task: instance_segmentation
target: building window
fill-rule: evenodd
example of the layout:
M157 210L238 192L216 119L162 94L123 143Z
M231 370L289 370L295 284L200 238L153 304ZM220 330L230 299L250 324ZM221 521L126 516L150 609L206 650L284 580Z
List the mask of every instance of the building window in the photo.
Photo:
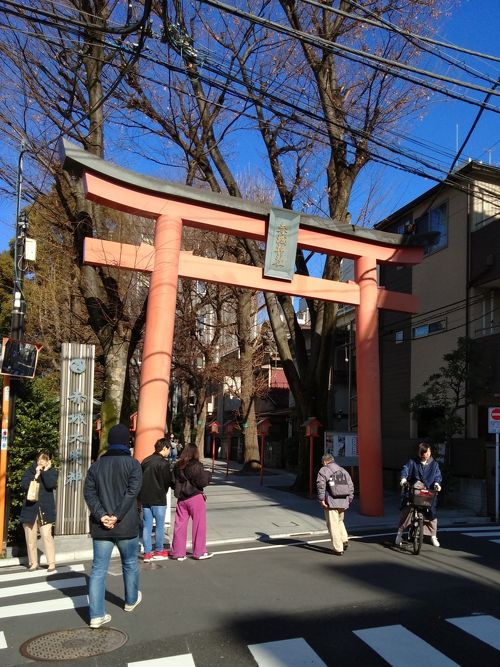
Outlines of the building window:
M474 230L479 229L495 221L498 221L499 214L498 207L498 198L500 195L500 186L492 184L488 184L486 188L479 184L475 184L474 189L473 219L474 223Z
M446 330L446 320L441 320L417 326L412 328L412 338L415 339L420 338L434 334L439 333Z
M438 235L434 242L425 246L424 255L429 255L447 246L448 242L448 217L447 204L446 202L436 207L432 208L423 215L415 220L415 234L438 233Z
M403 330L399 330L395 332L395 340L396 344L403 343L404 341L404 335Z

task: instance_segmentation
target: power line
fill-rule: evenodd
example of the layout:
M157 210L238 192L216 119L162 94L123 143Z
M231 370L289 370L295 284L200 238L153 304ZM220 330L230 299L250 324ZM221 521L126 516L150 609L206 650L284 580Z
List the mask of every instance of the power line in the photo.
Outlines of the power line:
M478 106L483 106L477 100L454 93L448 89L444 89L421 79L401 74L398 70L403 70L477 91L487 93L491 91L485 87L444 76L403 63L392 60L343 45L337 42L333 43L320 37L285 26L277 22L266 19L215 0L198 0L199 2L213 6L221 10L286 35L295 37L300 41L336 54L355 62L364 64L373 69L385 72L394 76L426 88L443 93L447 96ZM484 105L489 110L500 113L500 109L492 105ZM491 93L500 96L500 91ZM375 66L371 61L378 63Z
M75 19L69 15L65 14L61 16L38 7L34 8L18 3L13 0L1 0L2 3L20 10L20 13L15 14L10 10L4 9L5 13L13 14L26 20L35 21L39 21L38 17L26 16L24 12L29 11L48 18L56 19L56 23L62 19L68 23L81 28L88 30L89 28L96 32L125 36L133 33L140 29L147 21L151 13L152 4L152 0L144 0L144 8L142 17L133 24L127 24L118 28L105 25L103 20L96 16L83 11L78 14L85 14L89 16L93 19L98 19L102 21L103 25L91 24ZM128 18L130 18L130 2L129 4ZM60 6L66 8L65 4Z
M361 5L353 0L346 0L350 4L370 16L374 16L378 20L404 36L409 36L422 41L469 55L475 56L483 59L487 59L496 62L500 62L500 58L491 54L480 52L456 45L452 43L439 40L424 35L412 33L409 31L399 28L393 24L386 21L363 5ZM356 15L360 20L368 20L366 19L362 19ZM307 2L310 0L301 0ZM329 7L325 7L325 9L330 9Z
M435 171L439 170L439 167L421 160L419 157L405 152L395 148L385 142L380 142L374 137L356 129L351 127L343 127L341 124L342 129L347 129L372 142L376 145L414 161L419 161L426 167ZM441 182L441 179L431 176L429 173L409 168L408 166L383 157L374 153L374 160L420 176ZM255 104L257 99L252 95L244 95L237 93L227 85L221 86L220 82L216 82L212 79L205 78L205 82L245 101L251 101ZM328 121L322 117L296 105L293 110L298 112L320 123L328 123ZM317 126L305 123L303 119L297 117L284 114L281 111L278 115L288 118L300 123L316 132L321 131ZM287 101L274 95L270 96L268 92L258 89L256 95L266 95L272 103L279 103L291 106ZM172 71L177 71L185 74L185 69L177 69L170 64L155 59L154 62L168 68ZM227 73L224 73L225 78L244 86L244 82ZM211 70L217 75L221 74L220 68L216 69L205 64L205 68ZM126 47L122 44L118 47L112 44L112 48L126 50ZM138 52L140 57L146 57L138 48L134 55ZM120 81L120 76L115 83L114 89L117 87ZM269 110L276 112L276 109L270 107ZM83 121L76 121L73 126ZM351 144L352 148L356 148L355 144ZM197 76L203 77L199 72ZM113 91L109 92L108 98ZM106 46L110 47L109 42ZM259 99L257 103L261 103Z
M379 16L374 20L333 7L321 3L316 0L300 0L304 3L319 8L324 11L331 13L379 28L381 28L404 37L407 41L416 46L416 42L428 42L425 36L417 34L401 28L395 24L390 22ZM477 77L494 84L496 80L480 72L456 59L446 55L438 51L419 45L420 49L453 66ZM366 12L369 15L376 16L373 12L353 2L351 4ZM491 59L496 60L500 63L500 59L491 55ZM455 47L455 50L462 51L461 47ZM482 54L484 58L489 58L488 54ZM435 40L428 40L432 42Z

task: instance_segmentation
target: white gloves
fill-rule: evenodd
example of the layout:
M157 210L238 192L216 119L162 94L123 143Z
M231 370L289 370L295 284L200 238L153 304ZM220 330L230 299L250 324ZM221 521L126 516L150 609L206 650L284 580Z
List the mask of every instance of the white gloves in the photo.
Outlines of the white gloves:
M402 487L406 485L407 481L407 479L406 478L402 478L400 481L400 486Z
M439 483L435 483L434 486L434 490L437 490L435 491L440 492L442 487L441 487Z

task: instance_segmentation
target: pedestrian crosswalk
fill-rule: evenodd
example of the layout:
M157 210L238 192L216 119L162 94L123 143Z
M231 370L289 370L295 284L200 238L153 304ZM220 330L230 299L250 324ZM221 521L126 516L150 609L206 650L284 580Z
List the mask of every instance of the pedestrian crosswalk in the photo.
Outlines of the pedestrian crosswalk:
M439 532L457 533L457 532L464 536L472 538L480 538L484 540L485 538L490 542L500 544L500 525L495 525L493 526L485 526L466 528L467 527L455 528L444 528Z
M47 577L45 571L0 574L0 650L8 648L9 638L3 619L13 618L87 606L86 583L83 564L58 568L58 573L65 576ZM350 640L346 643L356 655L362 646L372 652L375 664L379 664L380 658L393 667L457 667L457 655L448 656L447 652L453 651L451 642L440 644L434 632L432 641L428 638L425 627L415 629L414 625L406 627L403 618L401 623L371 627L355 627L350 630L342 630L344 641L349 634ZM304 636L247 644L246 649L258 667L325 667L332 662L314 648L315 637ZM496 664L500 664L500 620L496 616L484 613L465 616L453 616L437 621L449 627L451 633L457 633L455 646L460 643L460 636L468 635L470 642L476 642L478 659L482 650L499 652ZM168 655L128 663L127 667L202 667L204 659L198 658L196 642L189 647L192 653L181 652L177 655ZM29 602L25 601L30 593L38 598ZM342 638L337 638L338 645L343 645ZM350 662L348 655L344 661Z
M88 598L86 592L86 579L78 574L85 571L82 563L68 566L59 567L56 575L47 576L47 572L42 569L31 572L14 572L0 575L0 584L11 584L0 588L1 601L7 603L0 605L0 619L5 619L65 610L88 606ZM46 599L27 602L19 602L18 599L31 594L49 594ZM53 591L66 591L70 589L74 590L73 594L66 592L61 596L52 597ZM61 579L59 575L69 575Z
M353 634L363 642L376 654L392 667L460 667L459 663L453 660L424 639L400 624L353 630ZM298 637L291 639L248 645L248 649L258 667L328 667L324 661L304 638ZM472 616L446 619L448 623L469 634L488 646L500 651L500 620L490 615L477 614ZM201 663L196 663L191 653L128 663L128 667L201 667Z

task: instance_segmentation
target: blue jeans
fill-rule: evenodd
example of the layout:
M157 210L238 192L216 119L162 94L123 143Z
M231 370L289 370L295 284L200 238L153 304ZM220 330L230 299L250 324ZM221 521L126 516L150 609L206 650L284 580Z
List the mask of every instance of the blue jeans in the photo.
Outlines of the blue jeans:
M138 599L139 573L138 559L139 545L139 536L128 539L93 539L93 561L89 584L89 603L91 619L102 617L106 614L105 605L105 588L106 578L113 548L116 544L121 558L126 604L134 604Z
M143 537L144 553L152 553L152 540L153 518L154 518L156 526L155 535L155 551L162 551L164 548L164 541L166 506L147 505L143 504Z

